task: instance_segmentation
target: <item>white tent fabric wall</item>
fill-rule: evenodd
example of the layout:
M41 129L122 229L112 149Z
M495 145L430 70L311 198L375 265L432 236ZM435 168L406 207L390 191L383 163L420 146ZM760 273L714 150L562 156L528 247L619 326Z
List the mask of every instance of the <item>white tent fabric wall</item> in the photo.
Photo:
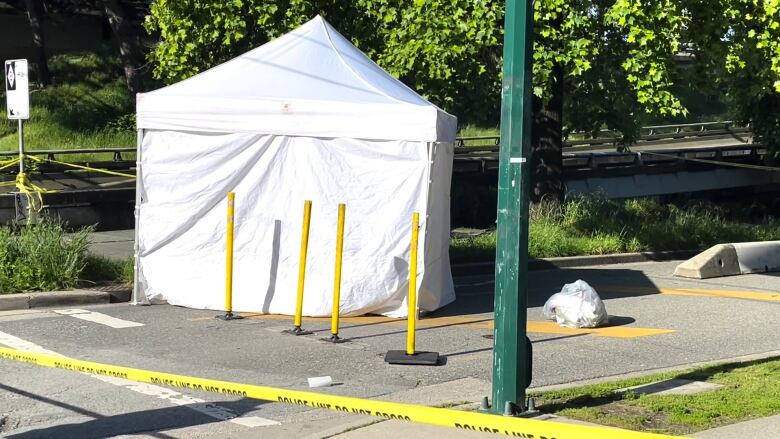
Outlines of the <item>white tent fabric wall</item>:
M139 173L137 211L137 272L133 303L167 303L197 308L224 310L226 192L236 192L236 215L233 308L237 311L292 314L295 308L303 206L304 199L313 200L312 223L306 273L304 315L325 317L331 314L337 203L347 203L341 309L344 315L374 313L405 318L412 212L421 214L421 242L418 266L419 308L429 312L455 300L448 255L449 233L449 192L456 121L379 68L319 16L297 30L240 57L180 83L138 97Z

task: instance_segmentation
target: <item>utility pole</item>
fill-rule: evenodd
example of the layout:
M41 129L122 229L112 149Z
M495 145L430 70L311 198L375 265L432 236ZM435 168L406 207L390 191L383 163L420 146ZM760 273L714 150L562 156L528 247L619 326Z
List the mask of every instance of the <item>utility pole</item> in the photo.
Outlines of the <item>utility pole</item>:
M500 414L515 415L525 410L525 391L529 383L531 360L526 342L527 300L529 169L528 151L530 151L531 127L531 75L533 39L533 13L532 0L506 0L504 38L500 160L499 169L495 287L493 373L492 381L493 411Z

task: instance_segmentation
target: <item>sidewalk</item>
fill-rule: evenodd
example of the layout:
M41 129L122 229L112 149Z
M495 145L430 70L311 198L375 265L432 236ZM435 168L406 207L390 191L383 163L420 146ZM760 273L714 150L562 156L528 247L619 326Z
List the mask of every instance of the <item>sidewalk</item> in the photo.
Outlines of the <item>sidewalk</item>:
M422 424L415 424L398 421L382 421L360 428L353 429L330 437L342 439L392 439L421 437L435 439L459 438L468 439L486 438L485 433L461 430ZM696 433L688 436L700 439L719 439L780 438L780 415L767 417L738 423ZM596 425L570 419L547 415L535 419L548 420L553 422L579 424L584 425Z
M768 417L752 420L695 433L693 437L701 439L736 439L759 438L776 438L780 437L780 415L777 415Z

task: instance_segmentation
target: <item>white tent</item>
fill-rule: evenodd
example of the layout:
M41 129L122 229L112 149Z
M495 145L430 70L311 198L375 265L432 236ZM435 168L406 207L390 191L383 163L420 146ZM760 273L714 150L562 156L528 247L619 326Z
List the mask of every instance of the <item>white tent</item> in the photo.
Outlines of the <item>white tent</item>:
M133 301L140 304L164 302L188 307L224 310L226 194L232 190L236 195L233 309L239 311L292 314L295 308L304 199L313 202L305 287L304 316L329 316L332 310L337 204L347 204L340 312L345 315L373 313L405 317L412 212L419 211L421 244L418 260L418 302L421 310L435 310L455 299L449 263L449 195L456 119L434 106L380 68L319 16L296 30L232 60L186 80L137 97L138 149L138 181L136 211L136 281Z

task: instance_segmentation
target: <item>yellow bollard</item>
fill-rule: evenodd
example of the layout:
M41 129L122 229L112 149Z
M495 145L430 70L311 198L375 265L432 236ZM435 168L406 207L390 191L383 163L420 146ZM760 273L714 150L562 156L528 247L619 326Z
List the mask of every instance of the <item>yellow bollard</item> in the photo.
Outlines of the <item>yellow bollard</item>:
M438 352L416 352L415 345L416 322L417 316L417 271L419 228L419 213L414 211L412 222L412 234L410 250L409 277L409 285L407 301L408 305L407 332L407 344L406 351L392 350L387 352L385 358L385 362L392 364L415 365L440 365Z
M408 304L407 341L407 355L415 355L415 339L417 312L417 307L416 303L417 295L417 258L419 230L419 213L414 212L412 223L412 233L410 254L409 277L409 287L407 300Z
M342 269L343 247L343 241L345 217L345 204L339 204L338 209L337 235L336 238L336 254L334 282L333 305L331 324L331 336L328 340L335 343L346 341L338 336L339 328L340 296L340 292Z
M227 196L226 249L226 278L225 301L225 309L226 313L216 317L225 320L234 320L243 318L239 315L232 313L232 300L233 278L233 252L234 230L234 214L235 194L230 191Z
M302 335L311 334L311 331L305 331L301 328L302 322L302 314L304 290L306 263L310 225L312 201L306 200L304 204L304 212L302 233L300 257L299 268L298 289L297 293L296 312L294 318L294 325L293 329L285 332L297 335Z

